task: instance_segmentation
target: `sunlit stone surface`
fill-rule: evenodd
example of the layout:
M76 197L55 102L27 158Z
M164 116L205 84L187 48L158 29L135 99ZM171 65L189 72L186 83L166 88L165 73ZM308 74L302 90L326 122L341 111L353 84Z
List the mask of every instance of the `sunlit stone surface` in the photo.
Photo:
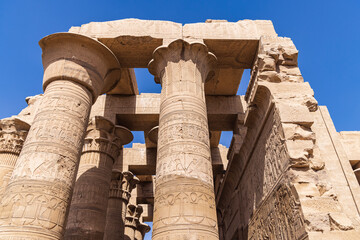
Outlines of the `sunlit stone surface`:
M44 94L26 98L28 106L16 116L0 120L0 239L8 240L41 239L111 239L142 240L151 227L144 222L153 222L152 236L154 240L189 239L193 240L274 239L358 239L360 235L360 167L360 132L337 132L326 107L318 105L310 85L303 79L297 60L299 53L291 39L277 35L270 20L241 20L237 22L222 20L208 20L204 23L181 24L167 21L124 19L110 22L94 22L70 29L68 33L56 33L42 39L44 75L43 82ZM161 84L161 94L139 92L134 68L148 68L156 83ZM245 68L252 71L245 96L236 95ZM122 147L133 140L131 131L144 131L145 144L133 143L131 149ZM227 148L219 143L222 131L232 131L231 145Z

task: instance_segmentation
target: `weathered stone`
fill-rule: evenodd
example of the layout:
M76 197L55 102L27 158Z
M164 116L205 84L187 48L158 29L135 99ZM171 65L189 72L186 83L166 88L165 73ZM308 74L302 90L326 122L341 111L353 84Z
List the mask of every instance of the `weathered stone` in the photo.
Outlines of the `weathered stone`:
M126 225L126 211L132 191L136 186L139 182L139 179L130 172L121 172L116 169L114 169L111 176L111 180L110 187L108 204L107 209L105 230L104 239L109 240L124 239L124 233Z
M119 151L122 146L132 141L133 137L129 130L120 126L114 126L113 123L105 118L97 116L90 120L86 134L75 185L65 233L65 239L101 239L104 237L109 190L110 190L112 166L119 154Z
M209 133L207 119L204 84L211 74L216 63L216 58L203 43L189 43L178 39L167 46L160 47L154 52L153 59L149 64L149 70L162 85L160 114L155 195L153 234L153 239L161 239L165 237L169 239L189 238L190 237L197 238L218 239L217 224L210 154Z
M297 239L358 239L360 232L360 132L337 132L326 108L318 105L310 85L304 81L298 66L298 51L290 38L278 37L270 21L246 20L231 22L224 20L208 20L204 23L185 24L163 21L126 19L101 23L91 23L71 28L70 32L51 35L42 40L44 73L44 95L27 98L28 106L16 118L0 120L0 175L2 183L0 190L5 192L0 204L0 238L5 240L42 239L62 239L67 215L66 239L120 239L143 240L150 227L143 221L154 221L153 240L186 239ZM139 95L134 68L148 68L162 86L161 94L143 93ZM236 95L245 68L251 69L251 76L245 96ZM134 143L132 149L120 147L132 139L130 131L144 131L145 144ZM233 136L229 149L219 144L222 131L233 131ZM73 201L69 210L70 197Z
M0 120L0 198L1 200L6 187L7 186L16 163L18 157L20 153L27 135L30 125L23 121L18 118L13 117Z
M110 89L119 78L120 74L120 67L117 60L110 50L98 41L82 35L66 33L59 33L45 37L40 43L43 51L44 78L43 83L44 93L22 151L17 161L11 178L0 205L0 239L61 239L64 233L65 223L80 155L91 106L99 94Z

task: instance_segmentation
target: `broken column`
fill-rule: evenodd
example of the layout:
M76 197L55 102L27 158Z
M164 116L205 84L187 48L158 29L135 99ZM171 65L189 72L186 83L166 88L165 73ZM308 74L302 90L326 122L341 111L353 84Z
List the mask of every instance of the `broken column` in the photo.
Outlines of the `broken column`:
M44 95L38 107L37 112L23 148L15 166L12 177L5 191L0 207L0 239L63 239L65 221L69 207L71 195L87 125L91 106L99 94L106 92L113 86L120 77L120 67L116 58L108 48L96 40L82 35L66 33L56 33L43 38L40 42L43 52L44 77L43 81Z
M111 182L107 210L106 222L105 229L104 240L124 239L125 219L127 206L129 202L131 195L131 191L135 188L137 183L139 183L139 179L130 172L129 171L123 172L117 169L113 169L111 177Z
M112 168L122 146L132 141L133 137L131 131L124 127L115 125L110 121L104 117L96 116L90 120L86 135L74 190L68 219L66 228L65 239L102 239L104 235L107 208Z
M202 239L218 239L218 235L211 160L210 155L209 134L204 87L205 82L214 76L213 68L216 63L216 58L202 42L189 43L182 40L176 40L165 46L158 47L153 54L153 58L149 64L149 70L155 77L155 81L162 84L157 153L154 217L152 239L183 239L187 238Z
M9 181L14 168L18 157L20 153L27 135L30 125L18 118L13 117L0 120L0 201L2 196Z

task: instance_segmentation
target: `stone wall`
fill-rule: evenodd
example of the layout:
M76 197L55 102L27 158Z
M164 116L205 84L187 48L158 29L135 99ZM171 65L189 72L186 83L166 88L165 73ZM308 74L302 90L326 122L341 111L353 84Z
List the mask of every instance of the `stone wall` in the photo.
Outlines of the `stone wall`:
M354 182L356 176L345 174L338 159L328 163L327 158L323 155L330 150L320 146L330 141L323 138L324 119L316 117L322 113L313 96L313 92L308 83L304 83L297 64L297 56L298 52L289 38L261 38L259 46L258 55L254 65L248 90L245 97L248 103L244 125L238 125L234 130L234 135L228 167L217 197L218 216L221 239L335 239L340 233L350 239L355 239L359 229L358 206L354 197L360 187L353 184L343 188L333 186L341 186L343 181ZM236 137L241 146L234 152ZM322 137L321 144L318 143L318 134ZM338 152L341 146L333 146ZM335 175L336 168L338 176Z

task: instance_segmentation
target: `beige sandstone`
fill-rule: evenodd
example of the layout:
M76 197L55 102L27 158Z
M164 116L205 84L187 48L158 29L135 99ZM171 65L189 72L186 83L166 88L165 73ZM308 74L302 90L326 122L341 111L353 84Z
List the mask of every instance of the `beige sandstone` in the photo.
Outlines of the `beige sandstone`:
M128 203L131 196L131 192L136 186L139 181L130 171L121 172L116 169L113 170L111 177L111 182L106 218L105 232L104 239L109 240L114 239L123 239L124 237L126 212Z
M68 217L65 235L65 239L101 239L104 237L107 209L107 202L110 190L112 168L122 146L132 141L133 137L130 131L124 127L115 125L110 121L105 118L97 116L91 119L88 125L78 171L71 204L70 212Z
M298 65L298 51L290 38L278 37L271 22L264 20L241 20L237 22L210 19L203 23L182 24L166 21L153 21L134 19L124 19L110 22L94 22L71 28L68 33L53 34L40 41L43 52L44 77L43 82L44 94L26 98L28 106L15 117L0 120L0 239L117 239L142 240L150 228L145 222L153 221L153 240L190 239L224 239L358 239L360 232L360 132L337 132L326 107L318 105L309 83L305 82ZM134 68L147 68L162 88L161 94L139 92ZM236 95L244 69L251 69L251 76L245 96ZM121 148L132 140L131 131L144 131L145 144L133 143L131 148ZM223 131L233 131L230 147L226 148L218 143Z
M161 46L154 51L153 58L149 64L149 70L162 85L161 98L161 105L159 117L159 133L157 153L154 212L153 239L177 239L192 236L198 239L218 239L210 150L209 136L204 87L204 83L214 75L213 69L217 61L216 57L211 53L203 43L191 43L181 40L172 41L168 46Z
M7 186L16 163L18 157L20 153L28 132L30 125L18 118L13 117L0 120L0 200L4 192L6 186Z
M0 221L0 239L61 239L64 233L65 223L80 155L91 106L100 93L108 91L120 77L119 63L111 51L99 42L90 38L81 35L66 33L58 33L44 38L40 43L43 49L44 79L44 95L40 102L30 130L20 156L17 161L10 181L6 189L0 205L1 216Z

